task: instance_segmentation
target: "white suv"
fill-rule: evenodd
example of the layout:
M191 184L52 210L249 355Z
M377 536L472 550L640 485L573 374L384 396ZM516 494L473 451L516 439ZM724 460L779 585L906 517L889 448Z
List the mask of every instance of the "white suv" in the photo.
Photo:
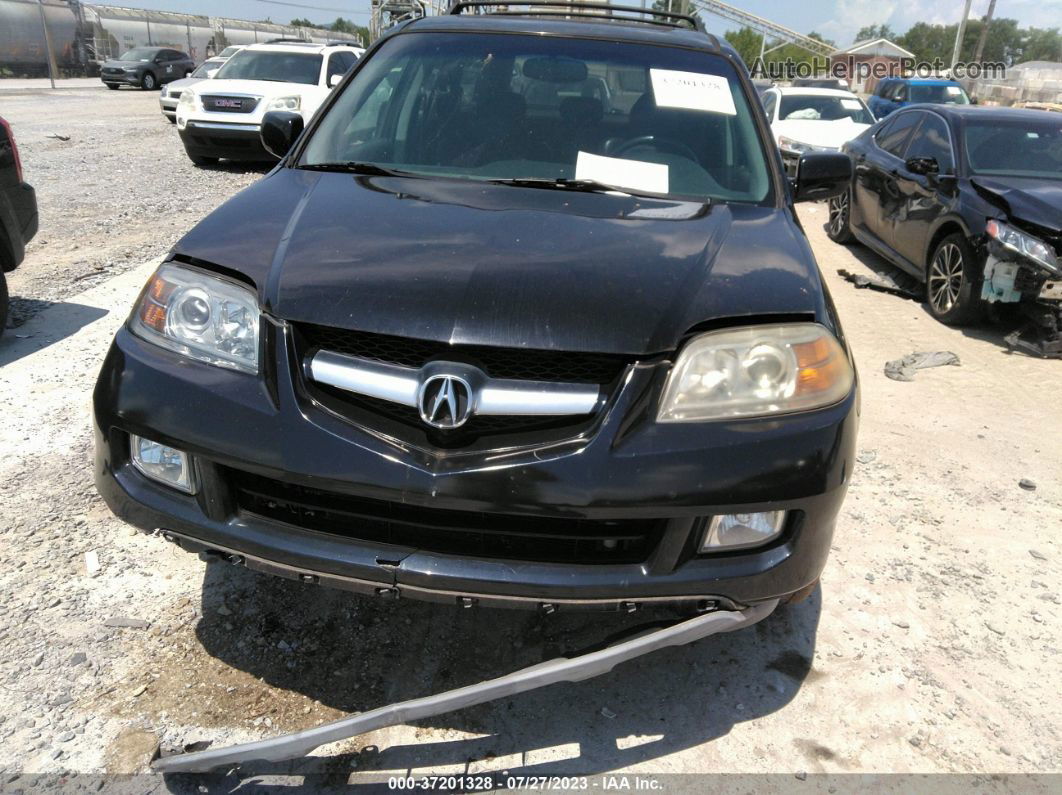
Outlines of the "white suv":
M354 65L364 52L362 48L346 44L279 43L250 45L231 57L211 79L182 92L177 108L177 125L181 139L191 160L198 165L213 164L220 158L259 161L276 159L261 146L260 126L263 115L270 110L297 111L308 121L332 89Z

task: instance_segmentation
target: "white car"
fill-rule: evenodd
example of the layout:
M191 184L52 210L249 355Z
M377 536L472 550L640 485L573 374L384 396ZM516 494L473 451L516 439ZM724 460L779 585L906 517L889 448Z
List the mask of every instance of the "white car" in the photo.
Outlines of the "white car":
M182 92L177 108L177 127L187 153L196 165L210 165L221 159L263 161L277 159L263 148L260 138L261 117L270 110L284 110L298 112L308 121L333 88L357 62L365 49L345 44L278 43L249 45L232 57L208 83L203 83Z
M875 122L874 116L861 99L853 93L837 89L811 88L785 88L773 87L761 93L761 99L788 175L795 178L800 155L811 151L838 151L844 143L856 137Z
M160 92L160 105L162 112L172 123L176 122L176 112L178 103L183 91L204 80L213 77L227 59L219 57L206 60L192 72L190 76L170 83L163 86Z

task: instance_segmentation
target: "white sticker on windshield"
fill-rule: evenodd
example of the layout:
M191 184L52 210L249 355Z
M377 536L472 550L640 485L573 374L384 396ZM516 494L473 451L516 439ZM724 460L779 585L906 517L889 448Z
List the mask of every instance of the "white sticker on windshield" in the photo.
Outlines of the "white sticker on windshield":
M960 87L954 86L946 86L946 93L949 95L956 96L960 95L961 91Z
M577 156L575 179L595 180L619 188L656 193L667 194L669 189L669 170L666 164L655 163L602 156L580 151Z
M737 115L728 80L721 76L676 70L650 69L650 73L655 100L658 107L679 108L731 115Z
M854 99L840 99L842 107L848 110L861 110L861 105L859 101Z

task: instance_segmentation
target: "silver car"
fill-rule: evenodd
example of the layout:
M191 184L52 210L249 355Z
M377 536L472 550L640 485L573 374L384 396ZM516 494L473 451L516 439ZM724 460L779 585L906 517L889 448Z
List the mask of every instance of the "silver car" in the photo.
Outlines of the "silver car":
M172 82L163 86L160 92L159 102L163 115L167 117L171 123L176 123L176 110L182 91L204 80L213 77L217 70L226 62L227 58L215 57L207 60L194 70L190 76Z

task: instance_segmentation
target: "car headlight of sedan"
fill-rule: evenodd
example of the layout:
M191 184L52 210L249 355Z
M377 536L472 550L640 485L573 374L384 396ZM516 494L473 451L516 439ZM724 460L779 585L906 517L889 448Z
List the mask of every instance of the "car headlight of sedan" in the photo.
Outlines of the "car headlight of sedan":
M986 225L986 233L1006 248L1031 260L1054 275L1062 274L1062 267L1057 256L1049 245L1035 237L1007 224L991 218Z
M230 280L193 269L165 263L155 273L144 290L131 322L132 331L144 339L197 360L250 373L257 373L259 353L259 309L256 296L250 289Z
M285 97L278 97L271 100L268 106L267 110L284 110L295 111L300 109L301 103L301 96L287 96Z
M658 422L692 422L782 414L824 407L842 400L852 390L855 374L840 342L824 327L815 323L767 324L708 332L694 338L685 345L667 379L657 416Z

